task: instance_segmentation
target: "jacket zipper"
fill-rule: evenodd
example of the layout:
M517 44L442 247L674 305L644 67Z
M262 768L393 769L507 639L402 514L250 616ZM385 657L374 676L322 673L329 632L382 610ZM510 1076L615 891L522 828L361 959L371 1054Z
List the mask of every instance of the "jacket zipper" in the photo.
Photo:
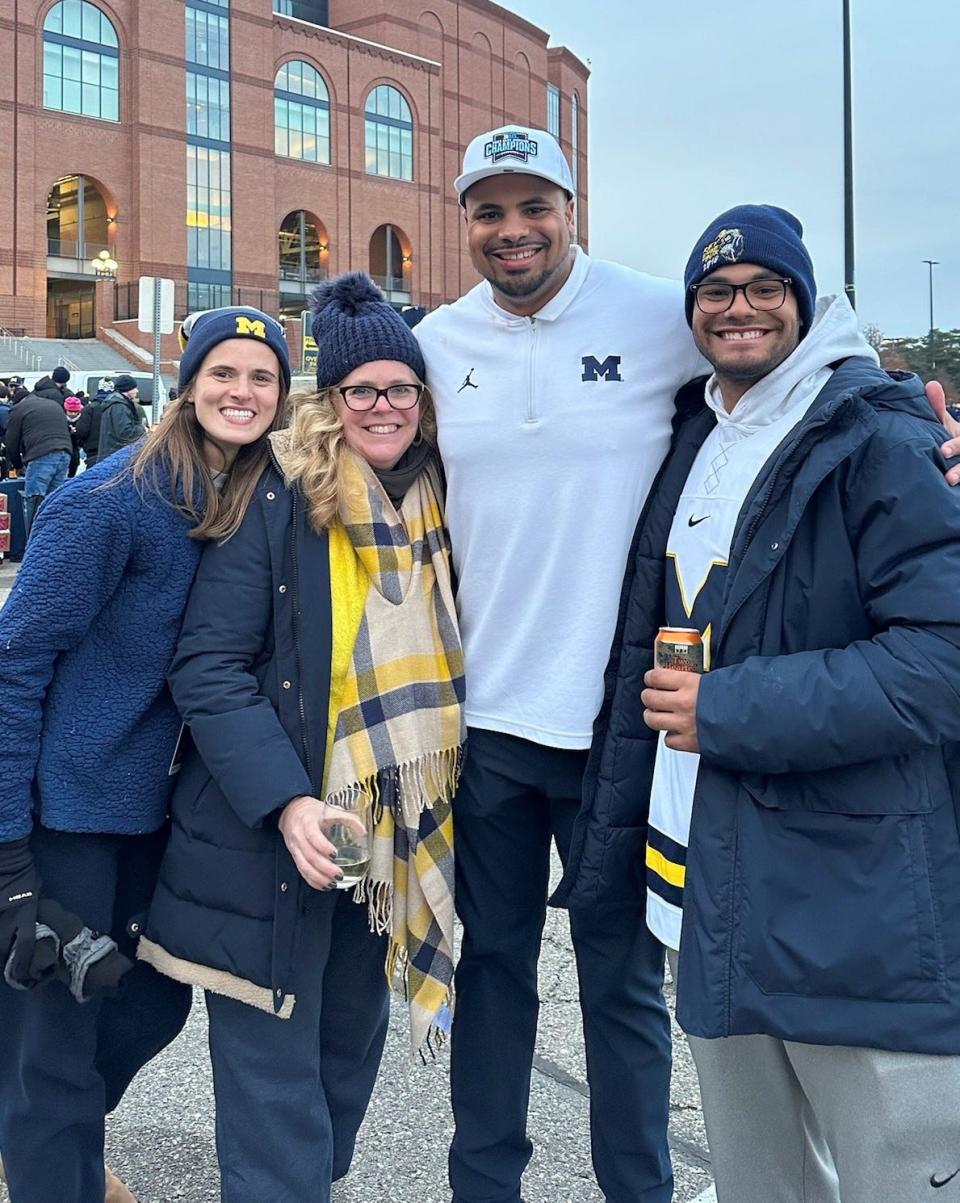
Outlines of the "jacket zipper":
M316 791L318 786L314 779L307 730L303 689L303 674L300 638L300 604L299 567L297 551L297 536L299 521L298 493L294 489L292 503L291 546L291 556L293 595L293 636L298 678L297 688L301 739L305 765L312 787Z

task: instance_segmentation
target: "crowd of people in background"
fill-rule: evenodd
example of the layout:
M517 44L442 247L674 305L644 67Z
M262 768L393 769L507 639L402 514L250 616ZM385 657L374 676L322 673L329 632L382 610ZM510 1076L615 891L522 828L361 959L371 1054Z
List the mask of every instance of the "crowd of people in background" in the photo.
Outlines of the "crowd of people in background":
M11 376L6 383L0 383L0 476L15 474L24 476L23 503L27 539L35 516L44 499L65 481L104 457L141 438L147 431L147 417L138 402L137 380L125 372L102 380L95 396L88 399L82 389L74 391L69 387L71 371L60 364L36 382L32 390L25 387L21 377Z

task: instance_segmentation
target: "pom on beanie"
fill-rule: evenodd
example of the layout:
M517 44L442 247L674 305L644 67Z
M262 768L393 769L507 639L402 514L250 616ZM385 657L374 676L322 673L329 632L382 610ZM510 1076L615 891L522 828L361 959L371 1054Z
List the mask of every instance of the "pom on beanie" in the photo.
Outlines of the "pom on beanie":
M317 389L321 390L334 386L361 365L380 360L396 361L407 365L421 381L425 378L425 366L418 342L400 315L384 298L382 293L365 273L351 272L319 285L312 292L312 333L317 345Z

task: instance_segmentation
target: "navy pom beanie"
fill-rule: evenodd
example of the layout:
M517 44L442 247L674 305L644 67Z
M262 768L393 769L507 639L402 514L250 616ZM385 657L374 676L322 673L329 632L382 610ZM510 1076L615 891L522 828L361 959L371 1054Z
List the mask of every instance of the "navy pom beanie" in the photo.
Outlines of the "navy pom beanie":
M181 395L189 382L196 374L208 352L221 342L236 338L254 338L266 343L276 355L281 376L289 390L291 378L288 348L282 326L275 319L252 307L240 306L203 311L188 315L182 324L178 335L182 353L179 368L178 391Z
M317 286L311 296L313 308L312 333L317 345L317 391L335 386L356 368L364 364L381 360L395 361L407 365L421 381L425 380L426 368L418 342L398 312L389 305L369 276L361 272L351 272Z
M815 307L816 293L813 264L802 241L803 229L799 220L785 209L769 205L743 205L728 210L713 220L698 240L688 261L684 275L686 314L688 325L692 322L694 296L689 287L701 282L713 272L729 265L741 262L766 267L790 279L804 331L809 329Z

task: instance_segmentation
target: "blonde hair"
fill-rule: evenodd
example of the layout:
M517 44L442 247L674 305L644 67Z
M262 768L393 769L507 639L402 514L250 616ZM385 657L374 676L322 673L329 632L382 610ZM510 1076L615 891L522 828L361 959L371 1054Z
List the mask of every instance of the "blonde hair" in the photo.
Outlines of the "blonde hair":
M332 387L315 392L296 393L292 399L293 416L288 443L283 456L284 475L289 484L298 486L305 500L311 526L319 533L331 526L339 513L345 490L345 474L342 469L344 457L351 453L345 436L343 424L335 404L337 389ZM434 407L429 391L426 387L421 395L419 428L423 438L432 443L436 443L436 424Z
M269 462L268 434L285 427L289 419L289 390L281 375L276 413L268 430L254 442L240 447L230 469L222 494L216 488L214 476L203 455L205 432L197 418L192 396L196 377L189 381L178 398L167 406L160 421L150 429L131 458L129 471L134 481L149 488L166 499L195 523L188 536L197 540L214 539L225 541L239 528L258 481Z

